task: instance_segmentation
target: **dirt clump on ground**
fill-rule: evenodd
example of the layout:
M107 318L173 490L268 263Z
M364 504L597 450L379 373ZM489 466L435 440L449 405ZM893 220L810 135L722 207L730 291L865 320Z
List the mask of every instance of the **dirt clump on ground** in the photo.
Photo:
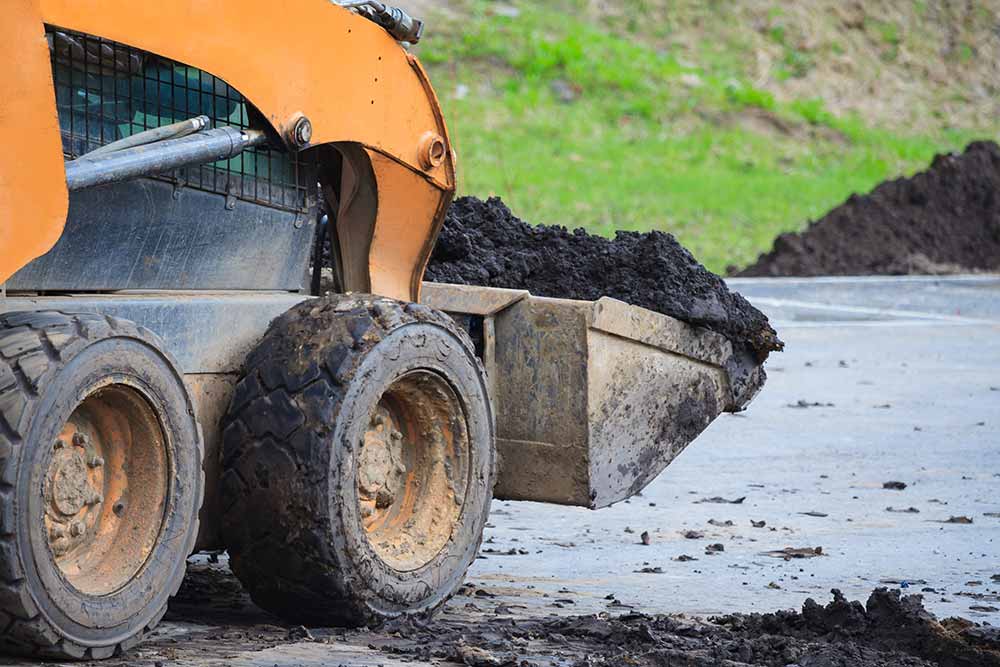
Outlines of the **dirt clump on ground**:
M137 648L93 667L155 667L176 662L190 665L253 664L365 664L397 663L465 665L471 667L640 667L790 667L1000 667L1000 627L958 619L938 620L923 607L921 595L902 596L898 589L877 588L865 604L848 600L837 590L825 606L807 598L800 611L725 615L711 618L683 615L644 614L629 610L619 615L608 611L587 615L555 610L548 596L512 595L509 590L466 583L436 616L399 618L369 629L307 628L282 621L255 606L233 576L224 559L219 563L193 562L161 626ZM565 589L554 606L563 609L585 600Z
M720 333L738 345L751 347L759 361L765 359L770 351L781 349L782 344L765 316L740 295L729 290L723 280L703 267L672 235L657 231L644 233L620 231L611 239L589 234L582 229L571 231L562 226L530 225L515 217L498 197L486 201L466 196L452 203L426 271L427 281L529 290L535 296L590 300L606 296L653 310Z
M876 667L1000 667L1000 639L992 628L955 620L940 623L923 608L920 596L904 596L884 588L873 591L866 605L848 601L836 590L833 601L823 607L809 598L800 612L786 611L764 614L741 614L709 619L632 613L617 617L597 616L495 619L478 625L444 619L427 622L408 620L389 623L379 632L388 638L373 641L373 646L390 653L425 661L444 660L477 667L522 666L565 664L575 667L683 665L693 667L725 666Z
M771 250L735 276L789 276L942 274L1000 270L1000 146L990 141L970 143L962 154L936 155L929 169L913 176L884 182L866 195L854 195L800 233L781 234Z

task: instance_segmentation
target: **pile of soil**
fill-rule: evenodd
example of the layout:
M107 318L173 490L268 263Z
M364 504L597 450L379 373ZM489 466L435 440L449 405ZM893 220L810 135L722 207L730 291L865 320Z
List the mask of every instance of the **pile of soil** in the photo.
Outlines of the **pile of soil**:
M972 142L963 154L936 155L929 169L914 176L885 182L866 195L855 195L800 233L783 234L776 239L772 251L761 256L757 262L735 274L741 276L782 276L935 274L1000 270L1000 148L995 142Z
M515 217L498 197L483 201L470 196L456 200L450 208L424 277L430 281L528 290L534 295L595 301L603 295L641 306L723 334L738 346L748 346L760 362L771 352L783 346L764 314L749 304L742 296L729 290L723 280L703 267L672 235L657 231L643 233L618 231L614 239L587 234L582 228L571 232L562 226L532 226Z
M587 667L631 665L637 667L672 665L695 667L787 666L830 667L861 665L868 667L1000 667L1000 629L951 618L941 623L922 607L920 595L901 597L900 593L882 588L873 591L866 605L848 601L835 589L833 601L823 607L809 598L800 613L791 611L764 614L734 615L706 620L683 617L632 613L615 618L599 616L499 619L476 624L445 620L422 622L410 620L389 623L371 645L384 651L425 661L442 660L477 667L511 667L559 664Z

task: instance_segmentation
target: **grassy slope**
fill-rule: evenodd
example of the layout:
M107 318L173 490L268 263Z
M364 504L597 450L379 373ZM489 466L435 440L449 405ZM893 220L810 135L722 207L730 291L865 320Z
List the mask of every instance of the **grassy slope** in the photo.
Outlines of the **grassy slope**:
M741 3L647 0L594 3L577 0L503 3L465 0L431 13L430 37L418 48L441 97L459 155L461 193L500 196L524 219L610 234L615 229L660 229L672 232L715 272L752 261L779 232L798 229L857 191L866 191L887 177L923 168L935 152L960 148L972 138L997 136L996 90L988 85L973 88L966 79L996 81L992 33L998 11L958 19L933 15L924 3L878 17L844 13L839 3L815 0L791 15L778 0Z

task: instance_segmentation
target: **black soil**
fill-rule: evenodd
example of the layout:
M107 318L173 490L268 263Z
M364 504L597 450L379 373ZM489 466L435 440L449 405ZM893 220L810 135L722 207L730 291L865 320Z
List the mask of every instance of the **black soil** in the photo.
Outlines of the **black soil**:
M771 251L737 274L741 276L793 276L945 273L1000 270L1000 148L992 141L970 143L963 154L936 155L929 169L914 176L885 182L866 195L855 195L800 233L784 234L777 238Z
M865 604L849 602L836 590L833 601L824 606L807 599L801 612L785 611L766 614L734 615L710 619L632 613L617 617L597 616L530 618L505 618L471 624L464 620L405 621L392 623L382 629L388 639L376 638L371 643L379 649L424 661L440 660L479 667L513 667L558 664L576 667L654 667L669 666L706 667L725 666L810 667L1000 667L1000 640L995 629L955 619L940 623L922 607L921 596L900 596L899 590L876 589Z
M330 665L344 662L381 664L380 654L416 664L452 664L480 667L798 667L1000 667L1000 628L959 619L938 620L924 608L920 595L902 596L899 590L875 589L865 604L848 601L837 590L826 605L807 599L799 611L729 615L707 619L691 616L635 613L586 615L554 614L553 607L573 608L575 594L568 591L555 604L546 596L508 596L501 590L466 584L434 618L397 620L373 629L345 630L291 626L255 607L223 562L216 565L192 564L166 619L175 631L155 634L137 650L94 667L160 667L164 660L207 665L222 664L239 652L276 648L285 665L296 653L281 647L293 643L330 644ZM325 647L313 646L312 657L322 656Z
M572 232L562 226L530 225L515 217L498 197L485 201L465 196L452 204L426 272L429 281L527 290L537 296L592 300L605 296L641 306L723 334L738 345L750 347L760 361L783 346L764 315L738 294L730 291L723 280L703 267L672 235L657 231L643 233L618 231L613 239L590 235L580 228Z

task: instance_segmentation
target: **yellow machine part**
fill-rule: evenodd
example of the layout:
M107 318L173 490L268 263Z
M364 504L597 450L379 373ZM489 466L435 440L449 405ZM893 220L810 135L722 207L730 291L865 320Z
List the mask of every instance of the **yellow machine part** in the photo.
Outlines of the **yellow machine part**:
M0 195L17 201L0 207L0 279L6 279L24 264L48 250L58 238L65 220L66 193L48 54L42 23L116 41L196 67L223 79L253 103L283 137L302 115L312 123L312 146L351 142L363 146L371 159L377 194L367 260L367 274L347 287L401 299L418 300L421 275L455 186L453 155L439 105L419 62L377 25L325 0L276 3L271 0L179 0L151 3L128 0L20 0L5 10L3 54L12 74L0 78L0 99L9 100L20 94L31 106L15 116L0 114L4 134L20 135L0 164L4 192L21 183L25 188ZM22 168L28 154L42 165L12 182L7 172ZM30 218L22 214L17 202L34 207ZM47 200L41 216L38 199Z
M15 1L4 6L0 30L0 61L7 64L0 79L0 143L5 149L0 161L0 282L6 281L17 269L48 250L60 238L67 211L68 201L48 46L39 9L33 2Z

